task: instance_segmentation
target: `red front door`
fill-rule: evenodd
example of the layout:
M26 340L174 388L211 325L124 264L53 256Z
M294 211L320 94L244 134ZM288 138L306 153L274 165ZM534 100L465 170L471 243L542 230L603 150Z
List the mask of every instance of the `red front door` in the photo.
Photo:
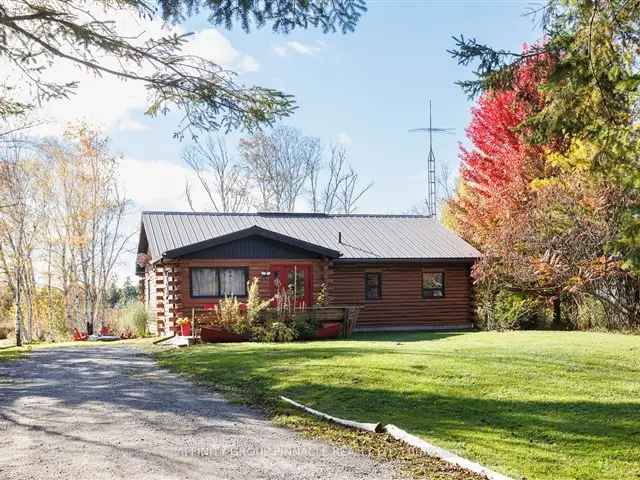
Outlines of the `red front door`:
M313 290L312 265L283 264L285 265L271 265L271 282L273 296L284 290L292 297L295 297L297 306L311 306L313 303Z

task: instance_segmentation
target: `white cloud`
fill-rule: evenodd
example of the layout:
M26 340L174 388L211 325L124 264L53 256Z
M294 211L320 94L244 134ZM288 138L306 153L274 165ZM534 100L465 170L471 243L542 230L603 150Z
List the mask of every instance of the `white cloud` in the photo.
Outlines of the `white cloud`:
M124 118L118 122L117 126L118 130L123 131L142 131L149 130L149 126L137 121L130 118Z
M205 194L197 184L197 179L194 173L186 166L181 164L159 161L145 161L129 157L125 157L120 163L119 172L122 186L127 197L133 201L137 210L190 210L185 193L185 182L188 181L192 187L192 195L195 208L207 210L207 199Z
M344 132L340 132L336 137L336 142L339 144L346 146L351 145L353 142L352 138L346 133Z
M147 105L147 91L143 83L138 81L127 81L105 74L99 77L70 61L56 59L54 65L47 70L44 78L51 82L63 82L76 81L80 83L70 98L45 103L34 113L34 117L48 122L36 133L54 135L61 133L66 123L78 120L84 120L107 130L113 129L138 131L148 127L132 119L132 113L142 111ZM242 74L259 70L259 65L255 58L238 51L224 35L215 29L204 29L191 36L183 48L185 53L199 56L215 62L225 68ZM108 18L113 21L119 34L140 42L174 33L179 34L184 32L178 27L168 27L160 21L143 21L131 12L122 9L104 11L96 8L93 14L98 18ZM0 59L0 70L3 74L5 84L15 86L21 100L32 101L37 92L28 91L27 83L14 66ZM117 59L103 57L102 62L106 67L118 68ZM146 71L150 72L150 67L146 66Z
M184 52L188 54L198 56L214 62L228 69L232 69L238 73L256 72L259 68L259 64L256 59L248 55L242 53L235 49L229 40L221 33L214 29L205 29L194 34L192 38L184 48Z
M313 44L310 44L297 41L289 41L282 44L276 45L272 48L275 54L282 57L288 56L292 54L297 54L311 56L318 54L325 48L326 44L323 42L317 42Z

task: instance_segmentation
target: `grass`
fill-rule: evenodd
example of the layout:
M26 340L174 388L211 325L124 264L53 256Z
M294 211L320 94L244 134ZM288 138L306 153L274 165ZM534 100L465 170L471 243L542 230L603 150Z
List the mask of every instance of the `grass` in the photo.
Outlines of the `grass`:
M26 357L31 352L31 348L27 346L22 347L0 346L0 362L5 361L14 360Z
M426 439L516 478L541 479L640 479L640 337L600 333L511 332L507 333L404 333L359 335L350 340L283 344L246 344L206 345L157 353L161 364L216 386L232 397L253 404L272 406L277 395L283 394L337 416L364 421L392 423Z

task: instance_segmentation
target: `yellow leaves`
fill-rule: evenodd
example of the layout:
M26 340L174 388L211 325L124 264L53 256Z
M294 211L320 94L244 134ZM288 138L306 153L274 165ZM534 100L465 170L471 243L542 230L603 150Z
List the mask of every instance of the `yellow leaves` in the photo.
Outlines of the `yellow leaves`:
M593 161L599 150L594 144L578 139L573 139L568 149L564 152L547 152L547 164L557 168L565 172L571 172L576 170L583 171L589 170L592 165Z

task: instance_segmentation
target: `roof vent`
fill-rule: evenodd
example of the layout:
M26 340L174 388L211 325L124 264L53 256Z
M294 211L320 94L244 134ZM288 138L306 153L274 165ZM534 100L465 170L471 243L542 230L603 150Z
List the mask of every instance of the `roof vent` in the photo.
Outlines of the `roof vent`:
M338 243L341 244L342 244L342 233L340 230L338 233Z

